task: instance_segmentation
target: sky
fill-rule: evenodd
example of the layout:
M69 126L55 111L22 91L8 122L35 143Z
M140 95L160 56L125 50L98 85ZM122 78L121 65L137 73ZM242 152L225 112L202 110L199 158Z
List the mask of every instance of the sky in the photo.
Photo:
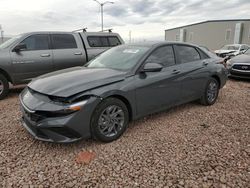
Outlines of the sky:
M113 32L118 32L127 41L129 37L129 33L131 30L132 41L164 40L164 30L175 27L207 20L226 19L239 19L241 18L250 19L250 0L170 0L113 0L114 4L106 4L104 7L104 28L113 28ZM21 33L33 31L71 31L85 27L90 31L100 31L101 27L100 6L92 0L4 0L0 0L0 24L6 35L15 35ZM105 2L105 0L98 0L101 2Z

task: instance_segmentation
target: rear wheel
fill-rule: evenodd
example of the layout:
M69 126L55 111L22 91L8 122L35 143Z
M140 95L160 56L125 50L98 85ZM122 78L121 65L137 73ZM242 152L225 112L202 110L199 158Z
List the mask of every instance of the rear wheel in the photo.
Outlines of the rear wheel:
M92 118L91 128L92 132L92 136L96 139L103 142L110 142L115 140L119 138L124 132L127 128L129 121L129 115L128 110L126 106L121 100L114 98L109 98L105 100L104 100L96 109Z
M207 83L206 88L203 95L200 100L201 104L205 105L209 106L207 105L212 105L216 102L219 92L219 84L217 80L213 78L210 78Z
M0 74L0 100L4 99L8 94L9 90L9 85L8 81L4 75Z

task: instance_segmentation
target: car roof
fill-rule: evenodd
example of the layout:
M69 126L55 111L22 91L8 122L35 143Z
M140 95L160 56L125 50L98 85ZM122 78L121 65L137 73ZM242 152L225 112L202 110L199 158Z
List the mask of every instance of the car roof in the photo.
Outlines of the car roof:
M108 32L81 32L81 33L86 35L89 36L93 35L96 36L103 36L106 35L104 36L111 35L118 35L118 33Z
M32 32L22 33L22 35L35 34L49 34L47 33L56 34L66 34L79 33L87 35L87 36L92 35L98 36L109 35L118 35L118 33L108 32L79 32L63 31L36 31Z
M73 32L59 31L33 31L35 32L30 32L22 33L23 35L28 34L41 34L54 33L60 33L64 34L71 33Z
M171 44L175 44L190 45L196 47L200 47L197 45L185 42L168 41L151 41L149 42L141 42L137 43L125 44L128 46L134 46L149 47L155 47L165 45Z

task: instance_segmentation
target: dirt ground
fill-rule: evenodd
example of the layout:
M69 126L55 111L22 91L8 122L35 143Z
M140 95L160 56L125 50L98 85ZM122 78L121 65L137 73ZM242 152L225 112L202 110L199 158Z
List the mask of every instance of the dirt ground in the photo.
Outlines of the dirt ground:
M21 114L19 110L18 95L21 89L14 89L8 97L0 102L0 187L129 187L245 187L250 187L250 81L244 81L230 80L220 92L217 103L209 107L202 106L197 103L186 104L161 113L149 116L131 123L129 128L119 140L108 144L104 144L93 140L85 140L71 144L60 144L48 143L35 140L22 126L20 122ZM89 164L80 164L76 162L76 156L83 151L91 151L96 155Z

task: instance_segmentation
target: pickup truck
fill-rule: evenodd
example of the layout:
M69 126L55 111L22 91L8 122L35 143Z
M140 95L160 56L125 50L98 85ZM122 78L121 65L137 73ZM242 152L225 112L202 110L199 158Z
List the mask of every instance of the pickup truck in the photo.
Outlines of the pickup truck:
M15 85L26 84L36 77L50 72L76 66L83 66L87 62L106 50L110 48L124 43L119 34L111 32L86 32L36 32L21 34L11 39L0 45L0 100L7 96L9 91L9 83Z

